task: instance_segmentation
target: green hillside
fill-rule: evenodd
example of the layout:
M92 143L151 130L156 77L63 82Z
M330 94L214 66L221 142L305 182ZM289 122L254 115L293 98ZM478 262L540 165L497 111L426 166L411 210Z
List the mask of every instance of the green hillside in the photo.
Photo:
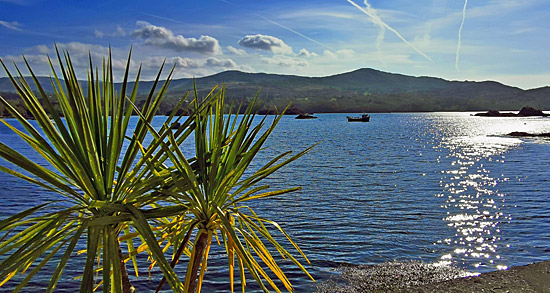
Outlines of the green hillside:
M530 106L543 109L550 109L550 86L529 90L525 90L490 81L482 82L468 82L448 81L440 78L428 77L416 77L384 72L372 69L360 69L350 72L324 77L310 77L257 73L248 73L237 71L227 71L194 80L200 95L206 95L216 84L225 84L227 88L227 96L235 101L245 103L252 98L260 91L260 97L263 104L263 112L277 111L292 103L291 112L354 112L449 111L478 111L494 109L499 110L517 110L524 106ZM193 79L175 79L170 84L169 94L162 107L162 112L170 111L181 96L193 89ZM16 99L8 92L14 92L8 79L0 77L0 92L9 99ZM139 92L145 95L151 87L152 82L140 82ZM47 91L52 91L48 78L40 78Z

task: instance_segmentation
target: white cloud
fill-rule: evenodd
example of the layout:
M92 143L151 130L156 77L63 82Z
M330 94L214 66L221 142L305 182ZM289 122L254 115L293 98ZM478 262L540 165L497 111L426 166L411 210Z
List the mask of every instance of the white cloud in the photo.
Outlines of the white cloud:
M31 66L31 67L35 66L39 66L48 64L48 58L46 55L36 54L30 54L26 55L25 54L24 57ZM14 63L18 64L18 66L24 62L23 57L23 56L18 56L9 55L5 56L0 57L6 64L10 66ZM20 66L20 68L24 68L26 67Z
M99 30L94 30L94 36L95 34L96 38L100 38L100 39L106 36L109 37L122 37L126 36L126 32L121 26L117 26L115 31L107 34Z
M293 54L292 48L279 38L273 36L258 34L254 35L247 35L238 42L243 47L263 50L270 51L276 54L289 54L287 55Z
M48 59L47 55L43 54L25 54L24 57L32 69L34 74L41 76L51 76L51 71L49 67ZM0 58L6 65L9 71L14 75L18 75L14 65L15 63L19 69L24 76L28 76L30 74L23 60L23 56L19 55L7 55L5 56L0 56ZM56 60L52 60L52 64L55 66L58 64Z
M172 31L164 27L156 26L144 21L138 21L137 24L139 28L131 33L131 36L138 38L144 39L146 44L162 48L170 49L179 52L184 51L188 51L206 54L221 54L221 49L218 40L212 37L204 35L198 39L194 38L187 38L181 35L174 35Z
M327 57L334 58L350 58L354 56L355 54L355 52L353 50L349 49L343 49L334 52L329 50L325 50L323 54Z
M230 68L235 68L238 66L237 65L233 60L229 59L220 59L213 57L211 57L207 59L205 65L213 67Z
M131 63L130 74L136 74L140 65L142 69L141 80L149 80L154 79L164 61L166 64L162 79L165 79L170 67L175 66L174 78L201 76L211 75L222 71L234 69L249 71L254 71L250 66L240 65L231 59L227 58L210 57L206 58L198 58L154 56L145 56L136 50L134 50ZM99 45L71 42L73 43L58 43L57 46L60 52L68 51L79 79L85 80L89 69L89 53L95 66L101 68L103 58L108 56L109 48ZM25 57L37 75L51 76L47 54L56 51L52 46L41 45L28 48ZM124 49L116 48L112 48L112 59L115 81L120 81L126 68L128 51ZM14 69L11 64L15 63L19 65L23 65L23 60L21 56L16 56L9 55L0 57L5 61L13 73ZM52 56L52 61L57 72L57 61L56 57ZM20 66L26 76L25 66ZM130 79L134 78L130 75Z
M11 22L1 21L0 19L0 26L3 26L9 29L18 31L22 31L21 27L20 29L20 24L16 21Z
M237 63L230 59L212 57L206 58L196 58L198 59L183 57L172 57L166 58L159 56L153 57L146 57L142 62L144 72L151 72L155 73L164 61L168 67L175 65L175 69L173 78L192 77L211 75L225 70L236 69L252 71L252 69L248 66L239 66ZM152 78L152 75L144 75L144 78Z
M240 65L239 64L238 69L245 72L255 72L255 71L251 66L247 65Z
M536 74L528 74L522 75L518 74L502 75L492 75L490 79L495 80L507 85L518 86L523 89L531 89L548 86L549 85L548 80L549 73L543 73ZM487 80L487 76L480 76L482 77L467 78L470 80L474 80L483 81Z
M125 30L122 27L118 26L117 27L117 28L115 32L114 31L113 36L125 36L126 34Z
M270 58L266 57L262 57L261 60L262 63L270 65L274 65L282 67L291 67L296 68L305 67L309 65L309 63L303 60L298 59L285 56L283 56L277 55L279 56L274 56Z
M57 44L57 48L61 51L67 51L70 55L73 63L76 67L85 68L89 68L89 56L91 56L94 63L98 65L101 64L102 60L109 55L109 47L93 44L89 44L77 42L72 42L68 43L61 43ZM112 61L114 70L124 70L126 67L128 52L122 49L111 48ZM137 64L133 64L132 69L136 69Z
M177 69L190 69L199 68L201 65L201 63L194 59L181 57L173 57L167 58L160 56L153 57L147 57L142 63L144 69L148 69L159 68L164 61L168 66L175 65Z
M37 47L36 45L36 50L41 53L44 54L48 54L50 51L46 45L38 45Z
M101 45L89 44L77 42L71 42L69 43L57 43L57 47L62 55L65 50L70 54L72 64L77 72L78 78L85 79L89 66L89 57L91 56L92 60L95 65L100 67L103 59L107 57L109 52L109 48ZM51 71L48 60L48 54L55 51L54 46L38 45L27 49L24 55L36 74L41 75L50 75ZM112 48L112 62L114 71L123 71L126 67L128 51L123 49ZM18 64L22 64L23 60L20 56L2 56L1 58L6 61L14 62ZM57 65L57 58L54 54L50 54L53 63ZM134 61L130 70L137 70L137 65Z
M103 32L98 30L94 30L94 33L95 37L99 38L103 38L104 37L104 33Z
M317 57L318 55L318 54L314 52L310 52L304 48L299 51L298 56L310 58L308 57Z
M165 59L167 65L175 64L177 69L194 69L204 67L211 68L213 67L227 69L236 68L237 64L233 60L229 59L220 59L212 57L205 59L196 59L184 57L174 57L166 58L158 56L159 57L148 57L143 61L144 67L159 67Z
M238 49L232 46L227 46L226 49L230 54L239 55L243 56L246 55L246 51L242 49Z
M192 58L176 56L169 57L154 55L152 56L134 49L131 62L130 73L135 74L140 66L142 66L142 79L145 80L154 78L163 62L167 63L164 72L168 72L167 68L170 68L175 65L175 73L174 78L209 75L225 70L236 69L252 71L252 67L237 64L235 61L229 58L210 57L204 58ZM108 56L109 52L109 48L101 45L72 42L70 43L58 43L57 47L62 54L65 50L70 54L71 60L79 78L84 80L89 70L89 56L91 56L94 65L101 68L102 60ZM39 46L29 47L26 51L25 57L37 75L51 75L47 54L53 55L52 58L54 65L58 63L54 53L56 49L52 46L38 45ZM113 69L115 74L115 79L121 78L123 73L126 68L128 55L128 49L112 47L111 50ZM23 60L21 56L6 55L8 56L0 56L12 69L11 64L23 64ZM22 70L26 67L22 65Z
M105 34L105 33L99 30L94 30L94 33L95 37L99 38L103 38L104 36L117 37L126 36L126 32L125 31L122 27L118 26L117 25L116 31L113 32L109 34Z

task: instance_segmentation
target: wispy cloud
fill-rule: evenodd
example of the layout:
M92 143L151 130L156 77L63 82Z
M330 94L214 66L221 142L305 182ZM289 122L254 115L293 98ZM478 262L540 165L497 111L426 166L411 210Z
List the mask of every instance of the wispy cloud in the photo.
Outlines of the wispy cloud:
M284 15L281 15L281 18L286 19L292 19L292 20L308 18L313 18L317 19L321 18L325 20L328 18L335 18L341 20L348 20L354 18L354 14L341 11L338 11L336 7L322 8L309 8L304 9L296 9L294 8L290 11L285 11Z
M339 57L349 58L353 57L355 54L356 53L352 50L348 49L343 49L332 52L334 51L326 50L324 52L324 56L331 58L341 58Z
M25 6L31 5L35 2L37 2L34 0L0 0L0 2L4 2L18 5Z
M183 21L171 18L169 18L161 16L148 13L144 12L138 12L140 13L144 15L145 15L156 18L173 22L177 23L186 24Z
M462 19L461 24L459 28L458 35L458 40L456 53L455 62L455 67L458 73L459 71L460 73L459 66L459 58L461 45L462 37L462 32L466 16L466 10L468 2L468 0L465 0L463 9L462 14Z
M370 17L371 21L377 25L389 30L392 32L400 39L406 44L417 52L429 61L433 61L429 56L424 53L407 40L396 30L384 22L377 14L375 9L371 7L367 0L363 1L367 7L366 9L360 6L351 0L346 0L351 4L365 14ZM380 33L379 36L380 38ZM383 35L382 38L383 40Z
M16 21L11 22L1 21L0 19L0 25L6 28L13 30L20 31L24 31L20 28L20 24Z
M24 34L28 34L47 37L51 38L54 40L70 39L68 37L63 35L64 34L58 33L53 34L51 33L46 33L28 30L29 29L24 29L22 28L22 24L16 21L9 22L0 20L0 27L4 27L8 29L20 32Z

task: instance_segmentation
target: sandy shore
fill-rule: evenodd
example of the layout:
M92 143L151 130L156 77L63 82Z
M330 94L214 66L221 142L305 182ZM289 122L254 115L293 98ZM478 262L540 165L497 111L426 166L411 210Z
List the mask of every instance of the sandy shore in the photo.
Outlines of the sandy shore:
M507 270L490 272L474 276L470 273L459 268L452 266L425 263L416 261L408 261L400 262L396 261L373 265L352 265L341 267L339 276L318 285L318 293L352 293L375 292L506 292L550 292L550 261L545 261L523 266L514 267Z
M461 278L437 283L418 287L405 288L395 292L550 292L550 261L546 261L523 266L514 267L507 270L491 272L482 274L476 277Z

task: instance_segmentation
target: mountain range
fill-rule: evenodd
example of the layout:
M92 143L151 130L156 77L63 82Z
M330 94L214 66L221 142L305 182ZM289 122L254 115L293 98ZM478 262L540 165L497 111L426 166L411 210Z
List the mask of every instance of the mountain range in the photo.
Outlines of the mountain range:
M541 109L550 109L550 86L528 90L524 90L492 81L475 82L471 81L451 81L433 77L417 77L380 71L373 69L365 68L350 72L324 77L311 77L258 73L248 73L237 71L227 71L196 79L186 78L172 80L162 110L168 112L187 91L192 91L195 82L199 96L207 94L215 85L224 84L226 88L226 96L239 102L246 102L258 94L262 102L263 112L275 112L291 103L290 113L309 112L319 113L326 112L393 112L509 110L518 110L524 106L529 106ZM13 88L8 78L0 78L0 94L13 98ZM138 92L143 96L151 89L152 81L141 81ZM48 77L40 77L41 83L48 92L53 92Z

